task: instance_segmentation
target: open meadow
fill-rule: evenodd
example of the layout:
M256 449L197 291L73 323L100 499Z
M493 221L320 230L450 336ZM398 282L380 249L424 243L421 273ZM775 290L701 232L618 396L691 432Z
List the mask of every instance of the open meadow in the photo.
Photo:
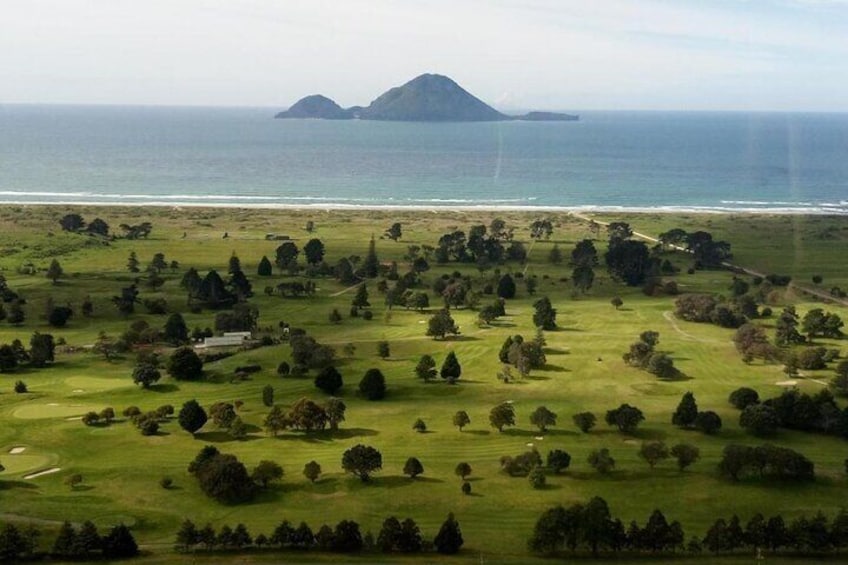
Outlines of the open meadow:
M681 523L687 537L702 537L715 520L737 514L744 525L756 512L791 519L821 511L832 518L846 502L848 444L844 437L783 429L764 440L745 431L727 396L738 387L753 387L763 399L780 395L791 379L800 391L813 394L827 388L839 360L788 378L782 362L743 361L732 340L735 330L674 317L676 295L652 295L613 280L603 266L608 234L580 217L565 213L422 210L414 211L20 207L5 205L0 212L0 270L9 288L25 299L23 322L0 321L0 345L19 339L27 348L34 331L59 339L54 362L41 369L22 364L0 377L0 522L35 523L53 532L62 521L92 521L100 528L126 523L150 561L173 562L175 533L187 517L200 526L244 523L253 535L271 533L283 519L317 528L349 518L376 537L386 516L413 517L429 541L451 511L459 522L465 542L459 557L441 559L523 564L534 558L526 547L537 519L546 508L603 497L615 517L643 524L654 509ZM674 228L707 232L731 245L733 263L757 271L791 276L799 288L848 290L848 218L812 216L621 214L590 214L597 222L628 222L635 232L655 237ZM115 341L138 319L160 330L172 312L181 313L189 330L215 327L216 309L191 307L180 284L186 269L217 270L225 280L232 255L237 256L255 294L247 301L259 310L255 337L268 336L273 343L206 363L202 381L175 380L161 367L162 378L147 389L133 383L138 351L159 350L164 361L175 348L161 341L109 356L97 352L102 333ZM388 307L377 277L366 280L370 306L350 317L357 286L328 275L294 275L275 266L271 277L256 274L263 255L273 261L280 242L267 239L268 234L287 235L301 250L311 238L321 239L329 266L353 255L365 259L372 235L382 271L394 261L401 276L409 270L409 246L437 246L442 234L490 222L501 217L527 251L527 260L488 265L430 260L415 291L429 294L428 308ZM332 346L344 384L337 394L348 407L338 430L266 432L263 388L272 386L274 403L287 410L304 396L322 404L329 396L314 385L317 368L299 376L277 374L280 362L295 363L279 322L304 330L321 344ZM238 457L250 470L263 460L279 462L286 474L245 504L223 504L206 496L186 467L206 444ZM731 481L717 471L722 451L730 442L757 445L767 442L799 451L815 464L815 481L800 482L753 478ZM497 297L483 292L477 305L450 309L461 334L436 340L426 335L429 320L443 305L432 284L457 270L479 292L489 283L497 290L496 270L512 274L518 291L505 302L505 314L488 324L479 323L480 310ZM146 413L166 404L177 410L193 398L207 410L214 402L236 402L247 436L238 438L209 422L193 436L180 427L175 414L147 437L121 413L131 405ZM556 311L556 329L544 332L546 363L523 376L513 367L509 383L497 377L505 370L498 353L508 336L535 337L534 302L547 295ZM535 448L544 459L553 448L569 452L572 464L562 473L548 472L543 489L501 470L501 456L516 456ZM680 293L728 293L734 274L720 269L689 270L693 259L685 252L662 253L679 272L661 278L676 281ZM766 299L774 314L754 320L772 339L782 307L792 304L801 317L819 307L848 319L848 306L821 302L793 287L776 286ZM626 363L622 356L646 329L660 333L657 349L670 355L680 375L666 380ZM151 223L150 235L138 239L106 238L61 230L59 219L69 213L105 220L116 234L120 224ZM699 409L714 411L723 422L714 435L672 425L671 416L684 393L693 392ZM701 458L681 473L671 457L652 468L638 455L643 441L697 445ZM592 238L600 256L593 283L586 293L575 292L569 258L578 241ZM382 467L367 483L342 470L342 453L359 443L374 447L382 453ZM463 369L455 385L438 378L426 383L414 373L422 354L434 356L437 370L452 351ZM138 278L139 300L161 298L167 302L167 314L150 314L140 301L131 315L121 315L111 300ZM625 402L640 409L645 418L636 431L625 434L604 422L604 414ZM386 398L371 402L357 391L361 377L373 367L385 374ZM514 407L515 424L500 432L489 423L489 410L503 402ZM148 265L157 253L178 264L160 271L165 283L153 290L146 283ZM284 297L263 289L297 281L316 283L312 296ZM588 464L589 454L606 447L615 460L615 470L601 475ZM75 313L63 328L51 327L46 314L51 306L68 304ZM111 406L118 416L110 425L84 425L80 417ZM540 405L557 414L556 424L541 433L529 416ZM571 417L589 410L599 419L589 434L580 432ZM531 222L548 217L554 230L549 238L531 239ZM462 461L471 465L470 494L464 494L454 468ZM425 471L414 480L402 472L408 457L418 457ZM312 484L301 472L312 459L321 465L321 477ZM815 343L848 355L843 339L816 338ZM451 422L456 411L466 411L471 421L461 432ZM53 258L63 269L55 284L45 275ZM298 553L297 560L333 561L332 555ZM397 221L403 234L397 242L382 235ZM140 273L127 271L131 251L140 261ZM235 368L253 365L262 370L238 377ZM549 261L554 245L565 255L560 264ZM388 357L378 355L378 343L389 342ZM86 297L94 309L88 317L81 312ZM67 478L78 473L83 482L70 487ZM15 382L24 381L27 393L15 393ZM424 433L412 428L419 418L427 425ZM163 476L173 479L171 488L160 486Z

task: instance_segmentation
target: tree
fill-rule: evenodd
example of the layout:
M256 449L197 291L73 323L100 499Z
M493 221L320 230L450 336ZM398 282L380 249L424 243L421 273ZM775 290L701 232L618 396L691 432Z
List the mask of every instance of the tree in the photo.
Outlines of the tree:
M316 238L311 238L304 246L303 250L308 264L313 265L318 265L323 261L325 253L325 247L322 241Z
M291 423L288 416L280 406L274 405L264 420L264 428L276 437L279 432L287 428Z
M546 484L546 477L544 471L541 466L535 466L528 474L528 479L533 489L539 489L543 488Z
M446 357L440 370L440 376L451 384L460 378L462 371L461 366L454 351L450 351Z
M515 426L515 413L512 404L504 402L492 408L489 414L489 419L491 426L496 428L499 432L503 431L504 426Z
M741 412L739 422L740 426L746 429L751 433L758 436L766 436L773 435L781 424L780 419L776 411L771 405L763 404L754 404L748 406Z
M315 386L327 394L334 396L343 385L342 376L334 366L329 366L322 369L315 378Z
M321 473L321 466L315 461L313 460L307 463L306 463L303 470L303 474L309 481L313 483L320 477Z
M663 441L652 441L648 442L643 442L638 455L647 462L652 470L657 463L669 457L669 450Z
M465 426L471 423L470 418L465 410L460 410L455 413L453 417L453 425L459 428L460 432L462 431Z
M10 303L8 312L6 318L9 323L17 327L25 321L26 314L21 300L17 299Z
M324 407L325 414L331 430L337 430L339 424L345 420L346 405L341 399L333 397L333 398L328 399Z
M571 458L570 454L560 449L556 449L549 451L546 463L548 468L556 474L567 469L570 466Z
M141 363L134 368L132 376L134 384L141 385L142 388L147 389L161 378L161 374L155 366L149 363Z
M556 426L557 415L544 406L540 406L530 414L530 423L535 426L538 427L541 433L545 433L548 426Z
M700 458L700 450L695 446L690 444L681 443L673 446L670 451L671 456L676 458L678 467L681 472Z
M271 262L267 257L268 256L263 256L258 265L257 270L257 275L264 277L272 276L273 272L273 266Z
M614 306L616 310L619 310L624 303L622 299L620 297L616 296L611 299L610 303Z
M127 261L127 270L131 273L136 273L140 272L140 266L139 268L140 263L138 259L135 251L131 251Z
M58 556L75 556L76 531L74 528L69 522L65 521L61 526L54 541L51 553Z
M102 548L103 556L107 559L123 559L133 557L138 554L138 547L136 542L129 529L124 524L120 524L112 528L107 535L102 538Z
M366 308L370 306L369 297L366 283L362 283L357 287L357 291L355 296L351 303L353 307L360 308Z
M776 322L775 344L780 347L787 347L791 345L800 344L805 342L805 337L798 332L799 319L794 306L786 306Z
M550 219L537 219L532 222L530 226L530 237L534 239L549 239L553 232L553 225Z
M422 464L418 459L414 457L409 457L405 463L403 469L403 473L413 479L424 472L424 468Z
M73 315L73 311L70 307L64 306L56 306L49 309L47 320L50 325L58 328L65 327L68 321Z
M245 466L233 455L220 453L214 446L208 446L202 449L193 462L189 466L189 472L197 478L200 488L206 495L223 503L232 504L243 502L251 499L256 491L256 485L250 477Z
M267 460L261 460L254 469L251 475L251 479L262 486L262 488L267 488L269 483L272 481L279 480L283 477L284 472L281 466L275 462Z
M394 241L398 241L402 236L402 224L398 222L395 222L386 230L384 235L388 238Z
M189 347L180 347L172 354L167 363L167 371L174 379L191 381L201 379L203 375L203 362L194 350Z
M64 483L69 486L72 490L74 489L83 482L83 476L80 474L73 474L65 477Z
M385 377L379 369L373 368L366 371L359 384L359 392L369 400L380 400L384 398L386 391Z
M370 474L382 468L382 455L378 450L370 446L366 446L362 444L357 444L344 452L342 459L342 466L345 471L351 473L360 478L361 482L368 482L370 478Z
M714 411L705 411L703 412L699 412L695 421L695 428L706 434L711 435L716 433L722 428L722 420Z
M29 357L31 365L38 368L43 368L54 361L55 343L52 334L42 334L35 331L30 340L30 346Z
M442 525L434 540L433 544L438 552L444 554L456 554L460 549L464 542L459 524L451 512L445 521Z
M600 448L602 449L592 451L589 456L588 459L589 464L597 471L602 474L606 474L613 470L615 466L615 461L610 454L608 448Z
M178 415L178 421L182 429L192 434L194 434L206 424L208 417L205 411L196 400L192 399L184 403Z
M84 229L86 224L83 218L79 214L71 213L63 216L59 221L62 230L74 232Z
M275 250L275 261L278 267L282 270L287 270L295 266L296 266L297 257L299 253L297 246L291 241L286 241Z
M369 247L362 265L362 273L365 278L374 278L378 276L380 264L376 251L376 245L373 235L369 242Z
M759 403L759 394L754 390L747 387L740 387L732 392L729 396L728 400L737 409L742 410L751 405Z
M378 356L382 359L387 359L390 355L390 345L388 341L379 341L377 344L377 350Z
M548 297L542 297L533 304L535 311L533 318L533 322L536 327L548 331L556 329L556 311L553 307Z
M629 286L638 286L644 283L653 263L647 245L643 242L626 239L621 241L611 242L605 257L607 268L612 277L623 282Z
M594 427L596 423L596 418L594 414L590 412L581 412L573 416L573 421L575 425L579 429L584 433L588 433Z
M683 396L675 411L672 416L672 424L676 426L688 428L693 426L697 417L698 409L693 393L687 391Z
M425 421L424 423L423 419L418 418L414 423L412 427L415 430L420 433L422 433L426 432L427 427Z
M629 434L635 431L641 421L645 419L643 413L637 408L624 403L619 408L607 411L605 418L606 423L611 426L617 426L620 432Z
M436 312L429 320L426 335L434 337L434 339L444 339L447 334L455 335L459 334L459 329L447 309L443 309Z
M496 293L498 297L505 299L511 299L515 297L516 293L516 286L514 280L509 274L505 274L499 279Z
M424 354L420 359L415 369L415 373L417 377L422 379L427 382L436 377L437 373L435 361L432 356L428 354Z
M181 314L177 313L173 313L168 318L165 324L163 332L163 337L166 342L172 345L178 346L187 343L189 340L189 332L185 322Z
M46 273L46 277L51 280L54 285L57 283L58 279L62 277L63 273L63 270L58 260L57 259L53 259Z
M472 473L472 469L470 465L466 462L462 462L456 465L455 474L464 480Z

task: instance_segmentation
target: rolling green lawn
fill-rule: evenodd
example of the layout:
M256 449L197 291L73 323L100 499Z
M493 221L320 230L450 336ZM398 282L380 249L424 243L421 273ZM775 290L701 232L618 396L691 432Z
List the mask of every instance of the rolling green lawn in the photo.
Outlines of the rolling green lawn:
M273 259L277 243L263 240L266 233L290 234L300 247L312 236L324 241L330 264L346 255L365 255L370 235L377 237L396 220L404 224L401 242L376 239L379 258L402 265L407 244L434 245L444 231L490 222L496 213L371 212L105 208L79 211L89 220L101 216L111 225L149 221L155 226L149 240L101 242L85 236L61 232L57 221L68 209L7 206L0 214L0 267L10 286L27 298L27 321L19 328L0 321L0 344L18 338L27 344L33 331L48 332L78 348L93 344L100 330L117 337L137 317L161 327L167 316L148 316L140 305L130 320L120 318L108 299L133 280L124 265L131 250L146 264L157 251L181 264L179 272L168 272L160 295L193 326L213 326L214 312L190 313L178 281L187 267L226 273L228 258L235 252L253 285L262 328L276 329L281 319L336 347L348 416L337 433L302 434L288 431L273 439L261 429L268 410L261 402L261 388L271 383L277 403L287 407L300 398L325 399L310 378L279 378L274 369L291 355L287 344L253 350L207 365L208 382L176 382L167 376L149 391L132 384L133 353L111 363L88 351L59 352L54 366L0 375L0 461L7 469L0 476L0 519L91 520L101 526L127 522L142 545L167 562L177 525L187 517L200 524L247 524L252 534L269 533L284 519L314 527L351 517L376 535L385 516L413 517L431 539L449 511L455 513L463 530L467 560L484 555L486 562L527 562L526 543L538 515L547 507L603 496L620 519L644 521L655 507L682 523L688 537L702 534L713 520L736 513L745 521L756 512L792 517L821 510L832 516L845 501L847 443L836 438L782 430L772 442L799 450L816 463L816 482L800 485L755 481L727 482L715 472L722 448L729 442L763 443L738 428L738 412L726 402L730 391L748 385L766 397L780 394L781 365L743 364L731 341L733 331L674 319L672 297L650 297L612 282L600 266L591 292L574 298L567 264L551 265L546 258L555 242L567 256L577 240L591 236L586 222L557 213L553 238L530 245L527 226L539 214L499 212L531 250L526 275L539 277L537 296L528 296L522 283L505 316L490 327L478 327L475 311L452 312L463 333L457 340L434 341L424 335L429 314L396 308L387 316L375 282L368 282L374 320L347 317L353 293L332 279L319 279L317 296L295 300L266 296L262 291L287 277L256 277L256 267L263 254ZM814 273L825 277L821 288L848 287L848 220L836 218L688 215L598 216L599 221L629 221L636 231L654 235L671 228L704 229L732 243L736 264L790 275L807 285ZM123 420L106 427L85 427L77 418L88 411L137 405L145 412L166 403L178 407L192 398L207 407L217 401L244 401L240 416L254 428L246 441L235 441L209 424L193 439L172 420L157 436L145 437ZM229 507L206 498L185 468L197 452L209 443L238 456L250 469L263 458L277 461L286 469L283 481L247 504ZM498 382L498 351L507 335L534 336L532 303L541 295L549 296L558 312L559 330L546 333L548 366L515 383ZM544 455L556 447L572 454L572 466L540 491L499 471L499 457L524 452L532 445ZM686 378L668 383L624 364L621 355L643 330L659 331L661 350L669 352ZM695 443L702 458L683 474L668 460L652 471L637 455L641 440ZM672 427L669 420L683 392L693 391L700 409L717 411L725 424L714 437ZM341 471L341 453L358 442L374 446L383 453L383 468L368 485ZM421 355L431 353L439 364L452 349L464 368L459 384L421 383L412 372ZM688 257L670 256L683 273L676 277L682 291L726 292L732 275L714 270L687 275ZM94 317L74 316L66 329L49 328L42 315L47 297L78 310L85 295L94 300ZM604 412L626 402L641 408L647 418L634 436L623 435L602 423ZM370 403L355 394L359 378L371 366L386 374L389 393L384 401ZM518 425L499 433L487 423L489 408L506 400L514 403ZM617 470L601 477L586 464L589 452L600 447L610 448ZM66 273L56 286L43 275L20 275L17 268L29 262L44 270L55 255ZM543 435L528 422L531 411L542 404L559 415L558 424ZM424 274L428 288L438 275L456 270L480 280L476 266L450 263ZM599 425L589 434L580 434L570 416L587 409L599 416ZM472 496L463 495L453 469L460 460L472 464ZM797 385L804 391L817 392L834 371L811 372ZM244 382L229 382L235 366L259 363L263 370ZM407 457L420 458L426 473L413 481L400 472ZM314 458L325 472L313 485L300 472ZM467 410L472 422L462 433L450 424L456 410ZM802 313L819 305L790 294L782 299ZM63 480L72 473L83 474L84 485L72 491ZM384 361L377 356L376 343L389 340L392 355ZM25 381L31 392L19 396L11 390L16 379ZM25 474L58 467L60 471L26 481ZM166 491L158 485L162 476L172 476L176 487ZM417 417L427 422L427 434L411 429ZM327 320L334 307L345 317L339 325ZM619 294L625 306L616 311L608 301ZM830 304L824 307L848 318L847 308ZM347 342L357 347L351 358L340 351ZM307 219L316 221L314 235L303 231ZM525 267L507 263L500 270L521 272ZM826 345L845 350L843 342L823 340ZM141 285L141 299L154 296Z

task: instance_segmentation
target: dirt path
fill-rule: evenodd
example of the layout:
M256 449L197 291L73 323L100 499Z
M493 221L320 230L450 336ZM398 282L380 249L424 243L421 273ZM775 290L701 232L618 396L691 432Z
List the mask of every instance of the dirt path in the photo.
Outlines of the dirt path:
M791 282L786 289L794 289L801 293L816 297L825 301L829 301L844 306L848 306L848 299L844 299L832 296L824 291ZM751 268L728 262L723 262L722 266L729 269L739 271L752 276L766 277L766 274ZM572 216L588 223L594 222L602 226L606 226L610 223L596 220L581 213L575 212L569 212ZM641 239L654 243L658 243L659 239L634 231L633 235ZM680 246L672 246L676 251L688 252L688 250Z
M723 342L716 340L700 338L681 329L677 323L672 311L663 311L663 316L677 333L686 339L692 341L703 343L721 344Z
M363 284L365 283L358 283L356 284L341 290L329 295L331 297L337 297L352 290L357 288Z

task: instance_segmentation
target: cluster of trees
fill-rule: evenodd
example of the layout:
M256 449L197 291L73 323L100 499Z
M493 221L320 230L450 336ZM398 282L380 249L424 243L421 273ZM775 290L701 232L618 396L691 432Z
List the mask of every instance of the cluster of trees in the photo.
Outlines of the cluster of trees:
M334 527L324 524L315 532L305 521L295 528L288 520L282 521L268 537L262 533L253 538L245 525L240 523L233 528L225 524L217 531L209 524L199 529L191 520L185 520L176 534L175 547L178 551L185 552L201 549L207 551L241 549L251 547L261 550L311 550L347 553L380 551L386 553L402 553L411 554L434 550L444 554L456 554L463 544L461 530L453 514L449 514L433 541L425 540L416 522L409 517L401 521L392 515L385 519L376 539L369 531L362 535L359 523L351 520L342 520Z
M436 370L436 361L431 355L427 354L422 356L416 366L415 371L416 376L427 382L429 382L439 376L447 382L453 384L461 377L462 368L454 351L450 351L446 357L442 364L441 369Z
M794 388L783 391L779 396L761 401L756 391L744 387L731 393L729 401L740 410L740 425L756 435L763 436L772 435L780 428L785 428L809 432L848 437L848 409L840 409L831 392L827 388L811 396Z
M529 375L531 370L543 368L548 361L544 352L544 336L539 332L533 340L525 340L522 335L508 336L504 342L499 352L499 359L501 363L515 367L523 377ZM502 380L508 381L508 375L503 373Z
M604 258L610 276L615 280L620 281L629 286L641 286L654 273L658 272L660 264L658 258L652 257L647 245L643 242L630 239L633 234L629 224L621 222L613 222L606 226L609 238L608 249Z
M209 497L226 504L234 504L246 502L252 499L260 488L267 488L270 482L281 479L284 473L280 465L272 461L261 460L250 474L247 469L234 455L221 453L213 446L205 446L198 454L188 467L189 473L195 476L202 491Z
M493 264L501 264L507 260L522 261L526 258L526 249L522 243L512 239L513 233L501 219L494 219L488 227L482 224L473 226L469 229L468 234L461 230L455 230L440 236L434 254L437 262L442 263L453 261L464 263Z
M672 358L668 355L655 349L659 342L659 333L654 331L645 331L640 334L639 340L631 345L629 351L623 355L624 361L630 365L644 370L664 379L672 379L680 377L680 373L674 366Z
M695 263L695 268L719 268L732 257L730 244L723 241L716 241L708 231L698 231L690 233L680 228L675 228L659 234L658 240L663 248L682 248L693 255Z
M694 556L708 550L715 555L740 551L778 553L782 551L822 554L839 551L848 545L848 511L843 509L831 520L820 511L811 517L802 514L788 525L780 514L767 518L760 513L754 514L744 527L736 514L729 519L719 518L712 524L703 537L693 536L687 542L683 528L678 521L669 522L660 510L654 510L642 527L633 520L626 529L621 520L612 516L606 501L598 496L584 504L576 503L568 507L556 506L544 511L537 521L528 543L530 551L548 556L560 556L567 550L571 552L589 552L596 557L603 552L614 553L648 554L653 557L685 550Z
M38 542L44 533L32 524L23 529L11 523L3 524L0 528L0 562L10 562L42 560L47 556L60 560L126 559L138 555L138 546L129 528L122 524L113 527L104 535L100 534L97 527L90 521L84 521L78 529L68 522L64 522L60 527L49 551L45 552L38 551Z
M571 254L571 259L570 263L573 268L571 277L573 285L578 292L585 293L591 288L595 278L594 269L598 263L598 254L593 242L587 238L577 243Z
M724 448L719 468L721 474L735 481L747 476L799 481L810 481L814 479L814 463L801 454L791 449L766 444L754 447L736 444L729 444Z
M27 350L19 339L15 339L11 343L0 345L0 373L12 372L21 366L28 366L36 368L43 368L50 364L54 361L55 343L53 335L34 332L30 339L30 348Z
M340 423L345 420L346 405L340 398L330 398L322 405L303 397L293 404L290 410L286 412L278 405L274 405L265 419L264 424L265 429L274 436L286 429L291 429L308 432L323 430L328 426L333 430L337 430Z
M689 294L678 298L675 302L675 315L679 318L687 321L701 323L709 323L726 328L738 328L747 322L749 318L756 318L758 314L757 305L750 296L735 297L731 302L726 302L715 296L707 294Z
M106 237L109 235L110 226L104 220L96 218L87 224L82 216L78 214L72 213L63 216L59 221L62 230L77 233L84 232L90 234L94 234Z
M722 421L719 415L713 411L699 411L693 392L687 392L683 396L675 411L672 416L672 424L682 428L697 429L707 434L712 434L716 433L721 429Z

